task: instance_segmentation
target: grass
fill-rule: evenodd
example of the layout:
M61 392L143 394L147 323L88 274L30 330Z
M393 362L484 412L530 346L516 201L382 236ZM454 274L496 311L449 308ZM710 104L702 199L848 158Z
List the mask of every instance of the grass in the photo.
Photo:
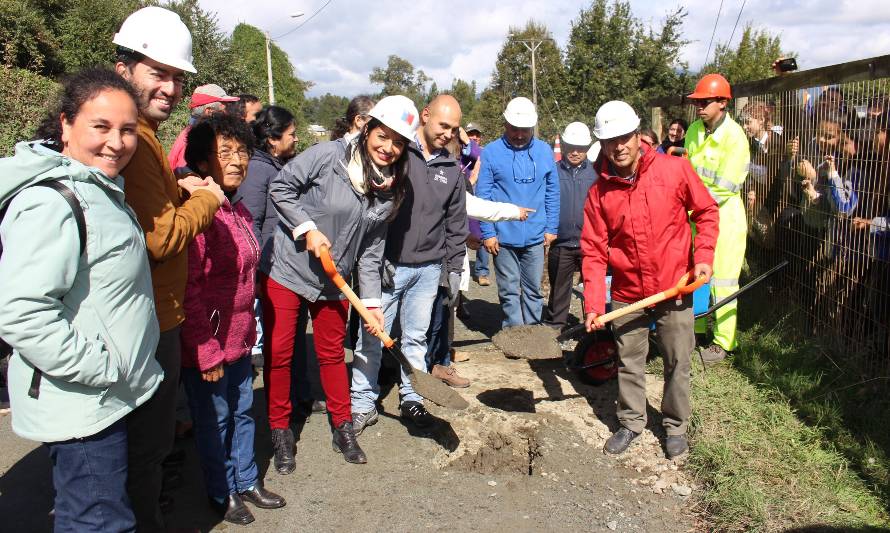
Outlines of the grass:
M774 531L818 525L844 530L871 531L890 527L890 402L887 384L880 380L865 381L832 363L833 356L814 340L797 335L789 317L760 316L760 321L741 333L740 348L730 362L697 371L692 386L693 416L690 433L692 447L688 465L706 488L699 502L713 527L720 531ZM742 308L740 317L754 310Z

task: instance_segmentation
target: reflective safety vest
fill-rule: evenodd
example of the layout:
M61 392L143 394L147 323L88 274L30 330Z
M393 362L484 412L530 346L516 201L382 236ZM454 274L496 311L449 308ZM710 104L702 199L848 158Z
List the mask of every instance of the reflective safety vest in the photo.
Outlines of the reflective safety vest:
M750 158L749 141L742 127L727 114L722 122L713 133L707 135L704 123L699 119L690 126L685 138L685 145L690 163L720 207L730 198L738 196L748 173Z

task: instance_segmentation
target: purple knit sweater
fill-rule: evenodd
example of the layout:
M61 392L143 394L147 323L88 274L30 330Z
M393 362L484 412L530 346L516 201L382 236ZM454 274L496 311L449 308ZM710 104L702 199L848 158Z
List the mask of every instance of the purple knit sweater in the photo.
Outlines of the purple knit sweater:
M181 330L182 352L182 366L208 370L221 362L230 363L249 354L256 336L253 306L255 297L255 277L259 256L259 248L252 230L252 216L239 200L233 206L227 199L217 212L209 227L189 245L188 278L184 302L185 319Z

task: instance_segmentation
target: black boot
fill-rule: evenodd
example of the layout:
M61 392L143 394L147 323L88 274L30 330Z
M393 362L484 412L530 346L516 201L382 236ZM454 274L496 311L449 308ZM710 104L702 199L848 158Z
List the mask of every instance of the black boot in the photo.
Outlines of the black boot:
M211 505L223 518L227 522L239 525L246 525L252 523L255 519L252 514L238 494L231 494L225 501L221 503L211 499Z
M294 436L289 427L284 429L272 429L272 441L274 453L274 465L276 470L279 474L286 475L292 473L295 469L295 447Z
M365 464L367 459L365 454L358 444L356 435L353 428L352 422L347 421L340 424L333 432L333 447L334 451L342 453L346 461L352 463Z
M250 489L239 494L243 500L263 509L273 509L285 506L286 502L284 498L265 489L259 481L255 486Z

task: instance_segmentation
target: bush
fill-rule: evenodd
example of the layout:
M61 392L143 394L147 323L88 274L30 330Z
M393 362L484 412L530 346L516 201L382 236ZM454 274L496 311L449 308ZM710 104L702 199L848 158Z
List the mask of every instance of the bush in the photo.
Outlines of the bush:
M15 143L24 140L30 139L39 124L49 111L48 102L54 102L59 88L58 84L47 78L26 70L0 66L0 117L4 117L0 124L0 156L12 155Z

